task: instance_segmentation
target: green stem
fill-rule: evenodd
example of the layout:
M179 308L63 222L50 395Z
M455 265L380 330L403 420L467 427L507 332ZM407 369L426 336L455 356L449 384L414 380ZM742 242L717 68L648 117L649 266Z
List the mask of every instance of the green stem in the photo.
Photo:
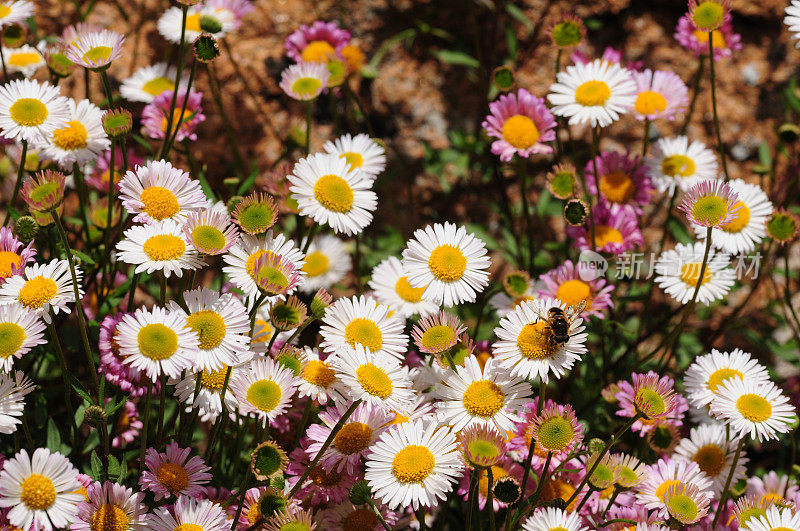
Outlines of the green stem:
M304 245L302 251L303 255L307 253L314 238L319 224L315 222L311 227L308 234Z
M607 512L613 505L617 497L621 491L619 487L615 485L614 491L601 515L601 518L605 518Z
M480 473L474 470L471 470L467 504L466 531L471 531L472 523L473 509L473 505L475 496L475 492L477 489L476 476Z
M311 101L305 101L306 113L306 130L305 143L304 148L305 156L308 157L310 150L310 142L312 127L312 112L313 110Z
M524 492L529 476L530 476L531 466L535 445L535 440L532 436L529 444L528 455L525 462L523 476L520 489ZM546 384L540 377L538 399L536 415L539 416L543 409L546 392Z
M488 482L487 493L487 500L485 508L489 514L489 529L492 531L496 531L495 513L493 505L493 471L491 466L486 469Z
M129 289L128 298L127 311L132 312L133 310L133 305L135 292L138 284L139 273L134 273L131 285Z
M649 119L645 118L644 123L644 134L642 146L642 160L647 155L650 139L650 127L651 123Z
M192 62L187 86L184 95L182 105L177 124L175 128L174 134L168 130L165 136L170 137L167 145L165 149L165 156L168 156L176 140L181 127L183 124L184 118L188 103L190 90L193 83L196 71L197 59L195 58ZM176 88L176 92L181 89Z
M64 401L67 409L67 413L70 418L72 430L72 440L73 452L76 448L78 429L75 419L74 411L71 399L71 393L70 372L68 368L60 340L52 321L52 314L45 321L52 340L55 346L56 353L60 363L64 387Z
M692 90L692 95L688 111L687 111L684 123L680 131L680 135L685 135L689 125L696 106L697 97L698 95L704 69L705 55L699 56L698 68L693 79Z
M161 380L159 408L158 429L157 427L156 449L162 449L164 426L166 398L167 379L166 374L162 373Z
M715 529L720 516L725 508L725 503L727 499L728 493L733 476L736 470L736 466L745 442L746 438L745 436L741 437L735 453L733 461L728 474L724 488L720 496L720 500L718 506L711 528L711 529Z
M113 108L113 98L112 91L109 80L107 75L107 71L105 69L100 71L101 78L103 86L105 91L108 104L108 109Z
M10 209L14 207L19 194L20 188L21 188L27 155L28 147L28 141L22 138L21 143L22 146L20 162L18 167L17 176L11 199L8 205L8 209L2 226L6 226L10 218Z
M534 256L533 233L533 228L527 194L528 192L528 183L526 167L526 159L517 156L518 168L518 174L520 181L520 188L522 207L522 214L526 233L526 237L522 240L527 239L527 245L528 259L527 264L519 264L529 272L533 269Z
M720 157L724 176L726 183L729 179L724 148L721 138L719 121L717 111L716 91L715 82L715 72L713 52L714 53L713 32L709 32L708 36L709 52L709 58L712 104L713 118L718 150Z

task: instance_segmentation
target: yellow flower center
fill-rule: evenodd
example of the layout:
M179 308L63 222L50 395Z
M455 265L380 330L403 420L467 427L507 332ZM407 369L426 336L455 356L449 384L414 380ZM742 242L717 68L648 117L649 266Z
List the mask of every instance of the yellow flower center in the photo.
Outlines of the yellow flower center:
M172 217L180 211L180 205L175 195L168 189L158 186L150 186L141 193L140 200L143 205L143 210L152 218L156 220L161 220Z
M569 499L575 491L575 487L566 481L561 479L553 479L545 481L545 482L540 495L540 500L544 503L549 503L558 498L565 500ZM568 512L572 512L579 501L576 499L567 506L566 511Z
M100 61L107 61L110 57L112 52L112 48L108 46L98 46L92 48L83 54L83 60L95 62Z
M445 325L434 325L423 333L421 339L422 346L428 349L442 349L451 346L455 340L455 330L449 326Z
M10 322L0 323L0 358L7 358L15 354L22 345L26 338L26 334L24 328L17 324Z
M52 481L46 476L34 473L30 475L22 482L20 499L27 509L45 511L52 506L56 499L57 493Z
M38 126L45 121L49 114L47 107L40 100L33 98L20 98L10 106L9 111L11 117L17 124L28 127Z
M188 31L201 32L200 21L201 15L198 11L198 13L187 14L186 25L186 30Z
M291 86L291 90L303 98L312 98L322 86L322 82L318 78L312 77L302 77L293 82Z
M700 271L702 267L702 263L698 262L691 262L681 266L681 272L680 277L681 281L688 285L693 287L697 285L699 279ZM702 278L701 285L705 284L711 280L712 274L707 266Z
M186 470L181 466L175 463L167 462L160 466L155 475L160 484L164 486L171 494L176 495L186 488L189 484L189 476Z
M575 435L575 431L571 422L563 417L559 416L554 416L543 421L539 427L538 432L537 443L544 449L548 451L562 451L571 443Z
M473 416L486 417L492 417L502 409L505 403L505 395L499 386L494 382L487 380L480 380L471 383L467 388L462 397L463 404L466 410Z
M633 197L636 189L633 181L627 172L620 171L614 171L600 177L599 187L600 193L610 201L616 203L625 203Z
M335 54L335 50L333 46L326 41L318 40L309 42L300 54L304 62L327 62L328 58L331 54Z
M31 52L21 52L12 54L7 60L9 65L20 67L24 67L33 64L37 63L42 60L39 54Z
M492 441L481 439L478 439L467 442L467 449L469 454L474 457L479 457L491 459L497 457L499 453L499 449Z
M736 404L736 408L744 418L752 422L762 422L768 420L772 415L772 405L763 397L753 394L744 394L737 399Z
M387 373L382 369L370 363L359 366L356 372L356 376L359 383L365 392L381 399L385 399L391 395L393 390L393 384Z
M349 513L341 522L342 531L361 531L369 529L373 529L380 523L376 515L372 510L364 508L358 508Z
M193 523L183 523L175 528L173 531L204 531L203 527L197 524Z
M679 176L683 178L693 176L696 170L696 165L692 159L684 155L675 154L664 158L662 161L661 166L662 173L668 176L673 177Z
M624 243L622 233L617 229L613 227L605 225L595 225L595 240L597 248L601 249L609 244L620 244Z
M174 81L164 76L155 78L148 81L141 87L143 91L153 96L157 96L167 90L172 90L174 86Z
M138 334L137 339L140 352L145 356L156 361L170 358L177 351L178 345L178 337L175 331L165 325L158 323L152 323L141 328Z
M349 212L353 206L354 193L352 189L345 179L335 175L329 174L317 180L314 189L314 195L318 202L326 209L334 212L343 213Z
M656 490L655 494L663 503L664 495L668 489L674 485L680 484L680 481L673 479L664 481Z
M371 320L364 318L356 318L346 325L345 330L345 341L353 347L357 343L369 349L372 353L381 349L382 345L382 333L379 327Z
M607 83L603 81L590 80L577 87L575 94L576 102L584 106L597 106L602 105L611 97L611 92Z
M363 165L364 161L364 157L360 153L352 152L345 152L340 155L339 158L345 158L347 162L351 168L359 168Z
M103 504L90 516L89 523L91 531L127 531L129 528L130 518L124 509L118 505L114 504Z
M552 335L546 321L541 319L524 326L517 339L517 345L524 357L528 359L535 360L547 359L555 354L555 347L550 340Z
M719 475L723 469L726 461L725 454L719 446L715 444L708 444L698 449L694 456L693 460L707 476L713 478Z
M221 250L227 242L224 233L217 228L209 225L199 225L192 230L192 239L195 246L200 252L207 253L217 252Z
M438 279L447 282L455 281L461 278L467 266L467 260L464 254L458 247L449 244L445 244L437 247L433 250L428 261L428 265L433 275Z
M404 483L420 483L431 474L435 466L435 458L429 449L423 446L417 445L408 445L397 453L392 464L392 473L399 482Z
M715 226L721 223L729 213L728 204L722 197L714 195L700 197L691 208L692 216L700 223L710 226Z
M637 411L641 411L646 417L651 417L661 415L666 411L666 403L663 397L657 392L649 388L644 387L644 388L639 389L635 396L634 403L636 407Z
M310 360L306 365L301 376L308 382L319 387L326 388L333 384L336 380L336 372L326 363L319 360Z
M87 145L88 133L84 125L78 121L69 121L64 128L55 130L53 134L54 135L53 142L56 146L64 150L71 150L84 149Z
M669 514L681 522L694 522L697 518L699 511L698 506L690 496L681 494L679 495L673 495L669 501Z
M7 16L12 12L11 8L5 5L1 4L0 5L0 18L3 18Z
M257 250L249 256L245 265L246 270L251 278L255 279L255 262L264 255L266 254L268 259L273 253L271 251L263 250Z
M729 222L720 225L720 228L725 231L731 233L739 233L747 226L751 217L749 208L741 201L737 201L732 209L739 207L739 210L735 213L735 217Z
M51 301L58 291L58 286L56 282L51 279L39 276L27 281L20 290L17 299L22 305L29 309L39 309L46 303Z
M421 301L426 287L416 288L411 285L406 276L401 276L397 281L395 285L395 290L398 296L406 302L417 303Z
M202 310L190 314L187 318L188 327L197 333L199 338L199 345L201 350L209 350L218 347L226 335L226 325L220 314L212 310Z
M533 120L528 116L516 114L508 118L504 123L502 127L502 135L504 140L517 149L527 149L535 145L539 138L539 132Z
M667 102L663 95L659 93L651 91L644 91L637 96L634 107L639 114L646 115L651 115L658 114L664 111L667 106Z
M361 452L368 447L372 439L373 431L369 426L361 422L350 422L344 426L334 438L333 445L341 454L349 455Z
M572 279L565 282L559 286L556 292L556 298L560 300L571 307L575 307L582 302L586 302L587 309L590 307L592 298L591 288L589 284L579 279Z
M726 42L723 34L718 30L713 30L711 40L712 38L712 44L715 49L724 49L726 46ZM699 30L695 30L693 34L697 40L701 43L706 45L708 44L709 34L708 32Z
M310 277L317 277L329 271L330 263L328 256L318 250L309 254L305 258L305 263L301 269Z
M249 403L258 409L265 412L270 412L279 404L282 397L282 390L278 384L271 380L258 380L250 385L247 391L246 397Z
M708 378L707 386L712 392L716 392L717 388L727 380L734 377L741 379L743 379L743 373L735 369L729 368L722 368L713 372Z
M618 484L625 487L629 488L635 486L639 479L639 476L636 471L628 467L624 466L620 466L618 472L619 477Z
M185 242L180 238L171 234L163 234L149 237L143 244L143 250L151 260L158 261L174 260L182 256L185 251Z
M172 113L172 121L171 126L168 122L168 118L165 110L165 115L161 117L160 128L162 132L166 132L169 124L171 128L170 131L173 132L181 126L185 131L188 127L188 121L190 120L192 112L188 111L183 112L183 120L181 123L181 118L182 108L175 108Z
M486 470L482 470L481 475L478 482L478 491L484 498L488 497L488 490L489 486L488 481L488 474ZM506 470L499 466L493 464L492 469L492 476L493 483L496 483L498 479L508 476Z
M21 256L15 252L9 251L0 251L0 278L6 278L12 276L12 267L18 271L21 265Z
M220 391L224 385L224 381L227 373L228 365L224 365L215 371L203 371L201 378L201 386L212 391Z

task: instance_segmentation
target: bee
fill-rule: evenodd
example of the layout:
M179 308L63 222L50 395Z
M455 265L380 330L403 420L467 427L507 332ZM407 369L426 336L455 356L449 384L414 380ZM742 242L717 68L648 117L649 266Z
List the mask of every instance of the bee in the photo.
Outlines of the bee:
M547 323L547 328L551 333L550 340L557 345L564 345L570 338L569 330L570 320L572 316L580 314L586 306L584 301L569 310L569 315L564 312L561 308L556 306L552 307L548 310Z

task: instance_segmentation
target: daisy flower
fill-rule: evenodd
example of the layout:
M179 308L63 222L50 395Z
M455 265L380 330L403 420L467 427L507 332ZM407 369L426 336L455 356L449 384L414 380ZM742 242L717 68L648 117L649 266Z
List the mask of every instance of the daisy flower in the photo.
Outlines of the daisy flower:
M733 255L751 253L767 235L766 222L773 210L773 205L764 191L757 185L747 183L740 179L734 179L728 183L732 192L736 194L737 200L733 208L737 210L731 220L714 227L711 234L712 244L715 248ZM693 228L698 239L704 239L708 233L704 226L695 224Z
M773 505L766 509L764 516L755 516L747 521L747 529L750 531L772 531L795 530L800 529L800 512L795 511Z
M148 514L147 529L151 531L226 531L230 530L229 518L221 506L209 500L202 500L187 496L179 496L175 505L157 508L154 513Z
M484 468L498 464L505 455L507 450L507 441L505 435L490 425L479 423L475 423L460 431L457 436L460 449L467 464L474 468Z
M210 209L188 212L187 218L182 227L186 239L200 254L211 255L218 255L227 253L230 248L237 243L240 234L227 213Z
M0 86L0 129L5 139L41 142L56 129L64 126L70 117L70 110L67 98L60 95L59 88L54 86L47 82L24 79L25 80L12 80Z
M769 471L761 477L753 476L747 479L747 487L746 494L755 498L761 503L768 504L779 503L784 499L791 499L797 496L798 492L798 488L797 483L793 477L786 475L780 475L773 471Z
M184 496L198 497L204 494L207 489L203 486L208 483L212 477L203 459L198 456L189 457L191 452L191 448L180 448L175 441L166 446L165 453L159 453L155 448L148 448L146 453L145 462L146 469L142 472L139 484L143 490L153 491L155 502L165 498Z
M273 198L267 194L254 192L249 195L238 202L232 214L233 218L238 226L246 233L252 235L256 235L264 233L276 223L278 216L278 209Z
M186 19L184 42L191 43L202 34L201 22L204 16L209 18L207 22L209 26L219 25L220 30L213 34L214 38L221 39L229 32L235 29L237 23L236 18L232 11L225 9L218 9L210 6L194 5L189 7ZM183 27L182 7L174 6L167 9L159 19L157 23L158 31L164 38L173 43L180 43Z
M175 398L186 405L185 409L187 413L195 409L199 411L199 417L202 422L215 422L218 416L226 411L233 413L237 411L239 407L238 398L231 392L226 392L223 406L221 394L229 367L231 371L229 382L238 374L240 368L223 365L219 368L214 370L205 370L188 374L183 379L171 378L168 383L175 386ZM200 387L196 394L198 376L200 380Z
M546 106L543 98L538 98L522 87L515 93L502 94L496 101L489 104L490 113L481 124L487 135L496 139L491 146L492 153L500 156L501 161L511 161L515 153L523 159L535 154L548 154L553 152L553 148L545 143L556 140L555 120Z
M638 155L625 154L614 151L606 151L596 157L594 162L590 160L587 164L585 170L587 190L594 196L599 196L601 201L631 209L637 214L642 214L642 207L649 204L653 188L651 180ZM595 164L599 175L599 180L595 175Z
M86 500L78 503L76 519L70 526L70 531L94 531L112 529L123 531L143 529L146 522L147 507L142 503L145 493L138 492L119 484L109 481L103 483L93 482L86 490Z
M716 179L718 174L718 165L715 153L699 141L689 142L688 138L684 136L660 139L654 143L645 162L654 183L661 191L672 193L676 186L682 191L687 191L699 182L706 180Z
M75 302L72 278L67 261L55 259L45 264L34 264L27 267L22 274L18 274L11 277L0 287L0 303L5 305L17 302L23 306L26 311L32 312L48 321L50 309L56 314L60 312L69 313L68 305ZM80 285L82 278L82 272L76 264L76 279ZM84 294L79 285L79 294L82 298Z
M20 371L12 372L0 372L0 433L11 434L17 430L17 426L22 422L21 418L25 407L24 397L35 389L35 385Z
M216 291L202 287L184 293L183 297L188 311L186 318L187 325L197 337L199 344L198 351L195 355L194 368L203 370L214 371L225 365L236 365L250 360L248 353L250 324L247 311L242 303L231 294L221 294ZM171 310L178 312L184 311L173 301Z
M405 423L383 433L377 443L372 446L372 453L367 457L365 476L377 498L393 509L412 506L415 510L419 507L433 507L439 498L444 500L460 474L462 467L454 434L447 430L441 430L436 422L419 421Z
M592 210L594 223L595 243L597 251L615 254L620 254L643 244L643 237L639 227L636 214L629 209L600 202ZM575 240L574 245L579 250L592 250L591 228L587 224L577 226L567 226L566 234Z
M588 531L589 528L583 526L580 516L578 512L573 512L569 513L561 509L549 507L538 510L529 518L525 521L522 527L522 531L552 531L556 530L571 531Z
M13 230L9 227L0 227L0 283L4 282L7 278L17 274L22 274L28 263L33 262L36 251L33 246L33 240L25 245L15 236Z
M696 358L686 371L684 378L684 383L690 404L699 409L706 409L718 394L721 385L732 379L751 381L760 383L769 381L769 375L767 369L756 361L751 355L737 348L730 352L722 352L712 349L711 353Z
M303 61L312 62L321 62L332 53L343 48L350 43L351 36L349 31L339 28L336 22L315 21L311 26L304 24L288 36L284 44L287 56L297 62Z
M167 133L167 126L170 125L170 135L174 135L176 143L187 139L193 141L197 140L197 135L194 129L207 118L202 111L202 93L191 90L187 94L185 89L179 90L175 100L175 107L172 107L173 93L172 88L164 91L147 104L142 112L141 121L144 132L149 138L158 139L164 139ZM168 116L171 109L173 113L171 124L169 123ZM186 109L182 108L186 98Z
M315 466L293 496L296 500L309 500L312 507L319 507L325 504L331 505L346 504L348 499L349 491L357 480L357 476L350 474L345 470L329 469L322 466ZM307 452L310 440L304 436L300 441L299 446L292 451L286 473L286 489L292 489L309 466L311 462ZM250 505L251 512L247 515L248 527L253 524L251 520L255 510ZM245 508L248 504L247 500L250 490L245 499Z
M325 452L320 463L325 469L340 472L346 469L347 473L357 475L361 469L361 458L366 456L367 452L386 428L390 419L389 415L379 407L361 403L353 412L336 435L332 443ZM341 402L319 414L322 424L314 424L308 428L306 435L311 441L306 451L309 459L315 458L330 435L334 427L346 412L349 406L346 402Z
M437 223L415 231L414 238L408 241L403 252L402 264L411 285L416 288L424 287L423 298L440 303L447 308L465 302L474 302L477 296L488 284L488 269L491 263L483 241L466 231L465 227L446 222L442 225Z
M369 286L375 299L382 304L386 305L402 319L408 318L416 314L423 318L436 312L439 306L435 301L424 299L425 286L416 288L411 285L398 257L391 256L379 263L372 271Z
M0 305L0 372L10 372L16 359L21 358L37 345L45 344L49 341L44 339L45 326L34 312L27 311L22 305L13 302L9 304Z
M297 380L291 370L275 363L271 357L255 358L230 381L230 392L234 393L240 404L239 410L240 414L248 416L252 414L265 426L286 411L296 390Z
M557 82L551 85L547 99L553 105L552 114L569 118L569 125L575 124L605 127L619 119L620 115L628 112L633 107L636 97L636 85L630 72L618 64L612 64L599 58L589 63L567 66L566 71L557 73Z
M11 507L6 516L10 523L17 528L50 531L67 527L75 518L77 511L77 504L85 498L79 491L82 486L77 480L78 472L68 458L57 452L52 452L46 448L37 448L31 457L24 448L12 458L5 461L0 476L0 507Z
M126 364L145 373L149 379L155 381L163 374L175 378L184 370L192 367L198 350L198 341L196 333L189 328L185 314L156 306L150 311L140 307L134 313L125 315L117 327L117 339L120 354Z
M715 252L712 248L709 253L705 270L701 280L699 277L705 250L705 242L696 242L692 244L677 244L675 248L662 253L655 264L656 282L666 293L682 304L688 303L692 298L699 281L700 287L697 298L697 302L707 305L717 300L724 298L734 283L734 272L730 267L730 258L727 254Z
M648 476L644 483L640 485L636 493L636 502L649 510L655 510L663 517L667 517L667 512L664 497L667 490L676 485L691 485L697 488L699 492L711 497L712 482L699 467L695 462L675 460L663 458L648 467Z
M729 524L735 521L739 529L749 529L749 523L761 516L765 516L767 509L773 505L771 502L766 502L760 501L756 496L746 495L738 499L730 511L731 513Z
M676 425L681 426L683 416L688 408L686 400L674 391L674 380L666 375L661 377L652 370L647 373L632 373L631 382L623 381L618 382L619 390L615 395L619 408L616 414L622 417L633 418L637 413L639 417L631 427L631 431L638 431L643 436L654 429L660 420L668 419Z
M539 295L561 301L571 308L577 309L578 305L586 304L580 315L583 319L592 316L604 318L603 310L613 307L613 301L611 297L614 287L601 278L586 281L581 278L580 266L575 266L572 261L566 260L561 266L544 274L540 277L543 287L537 291Z
M679 20L675 30L674 37L685 49L691 52L697 57L709 54L709 32L696 29L689 16L684 14ZM741 50L743 46L741 40L741 35L734 32L731 14L727 12L720 27L712 31L712 38L714 62L724 58L731 57L732 52Z
M136 225L125 231L124 237L116 246L118 253L117 257L120 261L137 266L134 273L161 271L166 278L174 275L179 278L183 276L184 270L194 270L202 268L204 264L203 260L199 258L195 249L187 240L181 226L175 221L169 219L146 225Z
M47 135L47 141L43 144L45 156L57 162L62 169L70 171L74 164L83 165L96 159L101 153L109 148L111 143L104 130L102 122L104 112L87 100L76 102L69 98L68 102L70 115L65 126L55 130Z
M306 274L303 270L304 262L304 254L296 247L294 242L286 238L284 234L280 233L274 234L271 229L265 235L257 237L242 233L238 241L223 258L225 265L222 270L228 277L230 281L248 297L254 299L258 298L261 293L255 279L255 262L264 255L278 255L289 261L302 277ZM291 290L286 293L291 294L295 290Z
M712 228L731 223L737 218L739 207L738 196L726 182L720 181L703 181L693 186L685 195L678 209L686 215L689 222L706 228Z
M115 60L122 55L125 36L106 29L97 31L78 32L77 36L67 44L65 51L66 57L75 64L94 70L104 70Z
M442 310L437 314L420 319L411 331L411 336L420 352L428 353L440 356L446 353L456 345L467 328L457 317Z
M175 167L169 162L161 160L147 162L145 166L139 166L133 171L129 171L122 178L119 185L120 198L126 211L137 215L132 221L140 223L150 223L169 219L182 222L190 211L204 210L207 206L207 200L198 181L191 179L188 173Z
M112 448L121 448L131 443L138 437L143 425L142 421L140 420L138 410L133 401L126 400L125 404L119 414L117 419L115 433L112 443ZM107 403L112 400L108 397Z
M674 458L678 460L692 461L698 464L700 468L713 482L712 489L716 497L720 496L732 467L738 440L727 437L725 428L719 424L704 424L691 429L689 437L682 439L675 449ZM731 485L746 477L746 465L749 459L742 454L736 462L736 466Z
M631 489L639 486L647 477L647 465L631 455L623 454L617 454L617 461L618 471L617 469L618 478L616 484L623 489Z
M351 259L344 243L339 238L329 235L320 235L315 238L309 246L302 269L306 274L300 290L306 293L312 293L321 288L329 289L344 278L350 270L351 264Z
M331 363L337 371L350 400L362 400L367 404L379 406L386 411L403 411L415 394L407 370L400 366L397 359L383 353L373 354L358 343L354 348L340 351L331 359Z
M328 308L322 321L320 332L322 339L320 347L329 353L335 354L343 350L350 350L358 344L375 355L384 354L401 360L405 354L409 336L403 333L404 322L390 315L390 309L371 298L363 296L340 299Z
M587 335L584 331L583 319L574 315L566 305L557 299L542 298L532 302L524 302L502 319L494 332L498 340L492 345L493 355L500 365L511 370L511 375L531 379L538 377L544 382L548 383L551 372L555 378L561 378L587 350L585 346ZM569 339L564 343L557 343L553 339L547 316L551 307L557 307L565 312L569 325Z
M146 391L145 380L147 375L125 363L124 358L120 353L118 325L126 314L121 312L104 318L100 325L99 339L98 343L100 354L99 372L105 375L106 380L116 386L122 391L133 397L139 397L144 395ZM156 380L153 384L152 393L157 394L160 389L160 381Z
M33 2L22 0L5 0L0 3L0 28L23 22L34 14L34 6Z
M131 102L138 102L149 103L164 92L168 90L174 90L177 71L176 67L171 67L166 63L162 62L154 65L146 66L138 69L129 77L123 80L120 87L121 96ZM185 83L181 82L181 88L185 88Z
M300 160L295 166L292 173L288 178L291 184L292 197L297 201L301 215L312 218L315 222L331 226L335 233L343 233L347 235L357 234L372 221L372 213L377 205L377 195L371 190L372 182L360 170L351 168L345 159L334 155L318 153Z
M730 426L732 437L744 437L749 436L760 441L778 439L780 434L789 432L796 416L796 409L789 403L789 399L772 381L762 382L731 378L721 384L715 397L710 404L711 413Z
M321 405L326 405L329 401L337 403L343 401L346 394L344 387L329 359L321 359L318 349L306 346L305 351L306 362L299 376L298 385L298 393L299 397L307 396Z
M471 356L464 361L464 366L457 366L455 371L448 373L435 391L440 399L436 404L438 421L449 426L456 432L475 424L492 425L501 431L512 430L516 422L521 420L516 411L521 410L531 392L530 384L520 377L508 377L505 369L500 367L494 359L489 359L482 369L476 357Z
M330 78L330 73L327 67L324 63L312 62L302 62L288 66L282 73L279 86L287 95L296 100L303 101L310 101L316 99L328 85Z
M23 199L31 210L39 213L40 215L49 217L52 223L51 212L59 208L59 214L63 215L63 201L65 189L66 178L63 173L47 169L42 171L37 172L34 176L28 176L24 178L21 193ZM37 220L40 226L46 225Z
M792 0L790 4L785 9L786 16L784 18L784 22L787 26L790 32L792 32L792 38L796 39L800 39L800 4L800 0ZM796 43L795 42L796 47L800 47L800 40Z
M366 134L359 134L353 137L348 133L332 141L327 141L322 148L325 152L345 159L351 168L359 169L366 177L374 179L383 172L386 166L385 148Z
M653 120L664 118L673 122L677 113L685 111L689 103L688 89L680 76L671 71L666 71L646 69L640 72L635 70L632 75L637 87L637 94L633 109L634 117L638 120Z
M570 405L563 406L548 401L539 415L534 415L533 419L526 431L526 441L529 447L531 441L536 441L535 451L544 452L552 452L556 458L568 455L574 448L580 444L583 438L583 427L578 422L573 409Z
M18 48L10 48L3 46L0 52L3 56L7 69L8 73L21 73L25 78L29 78L33 76L39 68L46 65L44 57L38 49L28 44L24 44ZM2 18L0 18L0 25L2 22ZM1 13L3 8L0 8Z
M685 526L696 523L708 513L711 497L707 492L703 492L695 485L680 483L669 486L664 494L663 500L666 511L670 518Z

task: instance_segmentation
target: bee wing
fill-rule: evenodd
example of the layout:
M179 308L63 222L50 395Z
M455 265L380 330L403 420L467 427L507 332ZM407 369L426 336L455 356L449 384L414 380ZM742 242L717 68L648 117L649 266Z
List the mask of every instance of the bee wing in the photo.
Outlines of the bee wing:
M583 300L570 307L568 307L568 311L570 320L576 317L581 315L585 310L587 306L587 301Z

